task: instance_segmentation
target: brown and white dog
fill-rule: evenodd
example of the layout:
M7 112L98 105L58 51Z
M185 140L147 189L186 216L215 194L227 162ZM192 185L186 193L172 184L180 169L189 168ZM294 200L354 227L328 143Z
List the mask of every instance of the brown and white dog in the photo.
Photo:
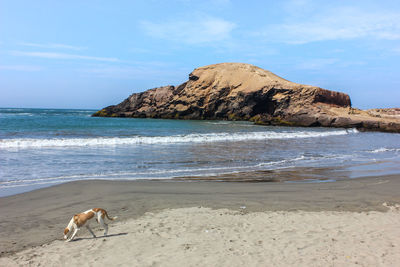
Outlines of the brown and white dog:
M86 227L93 236L93 237L97 237L96 236L93 232L89 226L89 222L88 221L94 217L96 220L104 229L105 230L104 235L107 235L108 231L108 226L104 221L105 216L106 218L110 220L114 220L118 217L114 217L110 218L107 213L106 210L99 208L94 208L81 213L77 214L72 217L67 227L65 228L64 233L64 239L68 242L72 240L75 236L82 226L87 226ZM74 230L70 238L68 240L68 233L72 232L72 230Z

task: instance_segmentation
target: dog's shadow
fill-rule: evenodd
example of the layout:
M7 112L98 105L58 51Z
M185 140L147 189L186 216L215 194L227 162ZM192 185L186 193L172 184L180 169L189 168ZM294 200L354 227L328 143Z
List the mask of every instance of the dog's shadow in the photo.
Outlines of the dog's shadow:
M126 235L129 233L117 233L119 234L114 234L98 236L94 237L84 237L76 238L70 241L73 242L84 240L95 239L106 238L120 236Z

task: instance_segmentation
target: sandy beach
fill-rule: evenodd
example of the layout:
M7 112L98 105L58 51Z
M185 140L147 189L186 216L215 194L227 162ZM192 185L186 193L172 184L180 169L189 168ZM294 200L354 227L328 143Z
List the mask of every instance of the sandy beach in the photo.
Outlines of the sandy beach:
M394 205L400 202L400 176L395 176L373 177L328 183L255 183L148 181L87 181L73 182L0 199L0 235L0 266L37 265L80 265L88 266L109 264L127 266L210 266L319 266L393 266L400 261L400 212ZM102 207L108 210L111 216L119 216L118 221L110 223L109 237L102 237L100 227L92 223L98 238L93 239L87 229L81 229L75 242L65 243L62 239L62 231L73 214L93 207Z
M314 0L250 1L216 0L194 1L0 1L0 267L41 266L216 267L345 267L349 266L382 267L400 267L400 1L318 1Z

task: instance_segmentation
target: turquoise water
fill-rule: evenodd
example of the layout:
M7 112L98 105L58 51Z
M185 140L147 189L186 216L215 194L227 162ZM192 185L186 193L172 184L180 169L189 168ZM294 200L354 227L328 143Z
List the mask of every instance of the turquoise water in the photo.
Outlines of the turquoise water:
M180 177L205 177L246 172L248 176L253 172L282 170L297 168L329 168L334 171L319 177L316 171L307 181L348 179L371 175L400 174L400 134L366 132L362 133L354 129L311 128L274 127L258 126L248 122L212 121L194 121L89 117L94 110L20 109L0 109L0 196L26 191L36 188L75 180L100 179L132 180L137 179L168 179Z

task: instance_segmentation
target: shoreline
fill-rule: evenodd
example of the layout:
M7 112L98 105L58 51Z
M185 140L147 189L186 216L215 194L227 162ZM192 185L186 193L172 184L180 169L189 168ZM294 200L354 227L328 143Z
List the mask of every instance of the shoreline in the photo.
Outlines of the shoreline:
M78 181L62 184L12 196L0 198L0 213L2 214L0 224L0 257L6 256L25 249L42 245L55 240L60 240L62 236L62 230L73 214L95 207L104 207L111 216L118 216L120 222L138 218L149 212L160 212L167 209L174 209L196 207L205 207L213 209L226 209L239 211L244 205L247 212L282 211L308 211L312 212L329 211L348 211L352 212L371 211L388 211L381 203L400 203L400 175L387 175L389 176L370 177L339 181L332 183L254 183L244 182L236 183L228 182L184 181Z
M95 178L83 176L79 179L67 181L60 181L46 182L46 177L41 183L12 186L0 188L0 198L26 193L37 190L73 182L86 181L103 181L126 182L209 182L250 183L320 183L346 181L357 179L364 179L372 177L389 176L400 176L400 170L383 170L373 175L366 170L349 171L348 166L344 168L340 166L334 167L307 167L302 166L298 167L289 167L280 169L264 170L256 170L242 171L210 175L198 175L176 176L165 178L141 178L137 179L123 178L114 178L106 176L102 178Z

